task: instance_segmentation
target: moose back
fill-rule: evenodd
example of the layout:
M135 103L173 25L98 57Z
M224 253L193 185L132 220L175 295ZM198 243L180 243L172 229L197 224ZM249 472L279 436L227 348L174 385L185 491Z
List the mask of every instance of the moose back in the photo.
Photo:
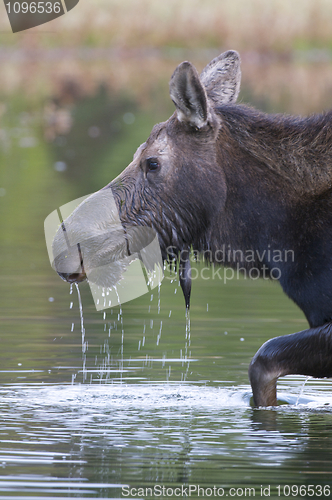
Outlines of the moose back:
M148 140L138 148L131 162L120 175L103 189L112 191L124 230L139 226L148 226L158 234L163 259L179 259L179 276L187 308L190 302L191 283L189 253L191 248L204 254L212 262L219 263L220 249L227 248L222 264L266 277L278 279L285 293L303 310L310 327L304 331L271 339L262 346L251 361L249 374L256 406L276 405L276 384L278 377L288 374L299 374L320 377L332 377L332 113L304 118L265 114L242 104L236 104L240 86L240 58L236 51L228 51L211 61L199 75L192 63L184 62L177 67L170 81L170 96L175 105L176 111L166 122L155 125ZM93 236L97 224L107 229L108 221L102 210L99 217L89 217L79 206L64 224L73 231ZM58 272L68 282L82 282L90 265L88 257L81 256L79 267L74 267L71 272ZM107 252L110 239L97 243ZM270 259L279 252L290 258Z

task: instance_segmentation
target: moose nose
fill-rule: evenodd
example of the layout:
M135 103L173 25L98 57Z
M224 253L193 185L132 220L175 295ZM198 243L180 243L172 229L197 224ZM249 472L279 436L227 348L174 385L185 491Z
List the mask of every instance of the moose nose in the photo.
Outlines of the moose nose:
M67 248L58 254L54 259L53 266L56 271L61 278L65 281L71 283L78 283L83 281L87 278L84 267L82 254L80 244L72 246L67 245Z
M79 283L85 280L86 279L86 275L85 272L69 273L64 273L58 272L58 275L65 281L71 283Z

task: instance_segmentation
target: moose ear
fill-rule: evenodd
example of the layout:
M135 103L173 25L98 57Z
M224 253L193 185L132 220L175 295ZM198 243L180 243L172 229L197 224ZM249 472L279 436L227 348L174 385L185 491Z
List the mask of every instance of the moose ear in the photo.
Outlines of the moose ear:
M181 121L185 121L198 128L203 127L207 122L207 112L208 108L206 91L200 80L198 73L194 66L188 61L182 63L177 67L172 76L170 82L170 96L176 107L178 120Z
M240 55L235 51L228 51L223 53L213 60L205 67L200 76L201 81L205 88L208 96L213 102L217 106L224 104L235 102L239 94L241 77L240 62Z

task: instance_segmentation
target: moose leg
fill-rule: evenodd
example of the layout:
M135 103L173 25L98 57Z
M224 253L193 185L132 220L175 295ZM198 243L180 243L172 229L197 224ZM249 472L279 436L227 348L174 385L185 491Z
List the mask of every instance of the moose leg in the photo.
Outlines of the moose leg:
M271 406L276 405L277 401L276 390L277 379L281 376L292 374L299 374L319 378L332 377L332 321L322 326L311 328L294 334L273 338L262 345L253 358L249 367L249 378L252 386L254 403L257 406Z

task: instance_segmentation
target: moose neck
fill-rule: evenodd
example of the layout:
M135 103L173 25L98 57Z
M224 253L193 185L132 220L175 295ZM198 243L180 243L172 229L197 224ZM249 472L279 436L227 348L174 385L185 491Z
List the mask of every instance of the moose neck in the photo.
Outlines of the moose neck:
M247 267L260 265L262 252L290 250L297 245L290 236L300 229L303 206L308 207L320 194L330 188L332 175L327 167L332 163L331 150L323 145L321 136L331 134L331 117L324 115L307 119L266 115L244 106L225 106L219 110L223 122L218 141L218 163L223 171L227 188L227 193L225 207L215 218L211 231L212 248L226 247L234 251L238 250L244 252L250 249L258 253L258 261L247 262ZM320 163L311 161L315 157L320 157Z
M229 152L236 157L242 154L246 161L251 161L251 169L256 171L249 172L246 168L247 173L255 175L257 183L260 175L269 180L270 184L282 179L286 182L287 194L297 196L307 194L319 194L331 187L332 175L330 166L332 162L332 112L303 118L294 116L266 114L249 107L240 105L228 105L219 109L223 124L222 134Z

